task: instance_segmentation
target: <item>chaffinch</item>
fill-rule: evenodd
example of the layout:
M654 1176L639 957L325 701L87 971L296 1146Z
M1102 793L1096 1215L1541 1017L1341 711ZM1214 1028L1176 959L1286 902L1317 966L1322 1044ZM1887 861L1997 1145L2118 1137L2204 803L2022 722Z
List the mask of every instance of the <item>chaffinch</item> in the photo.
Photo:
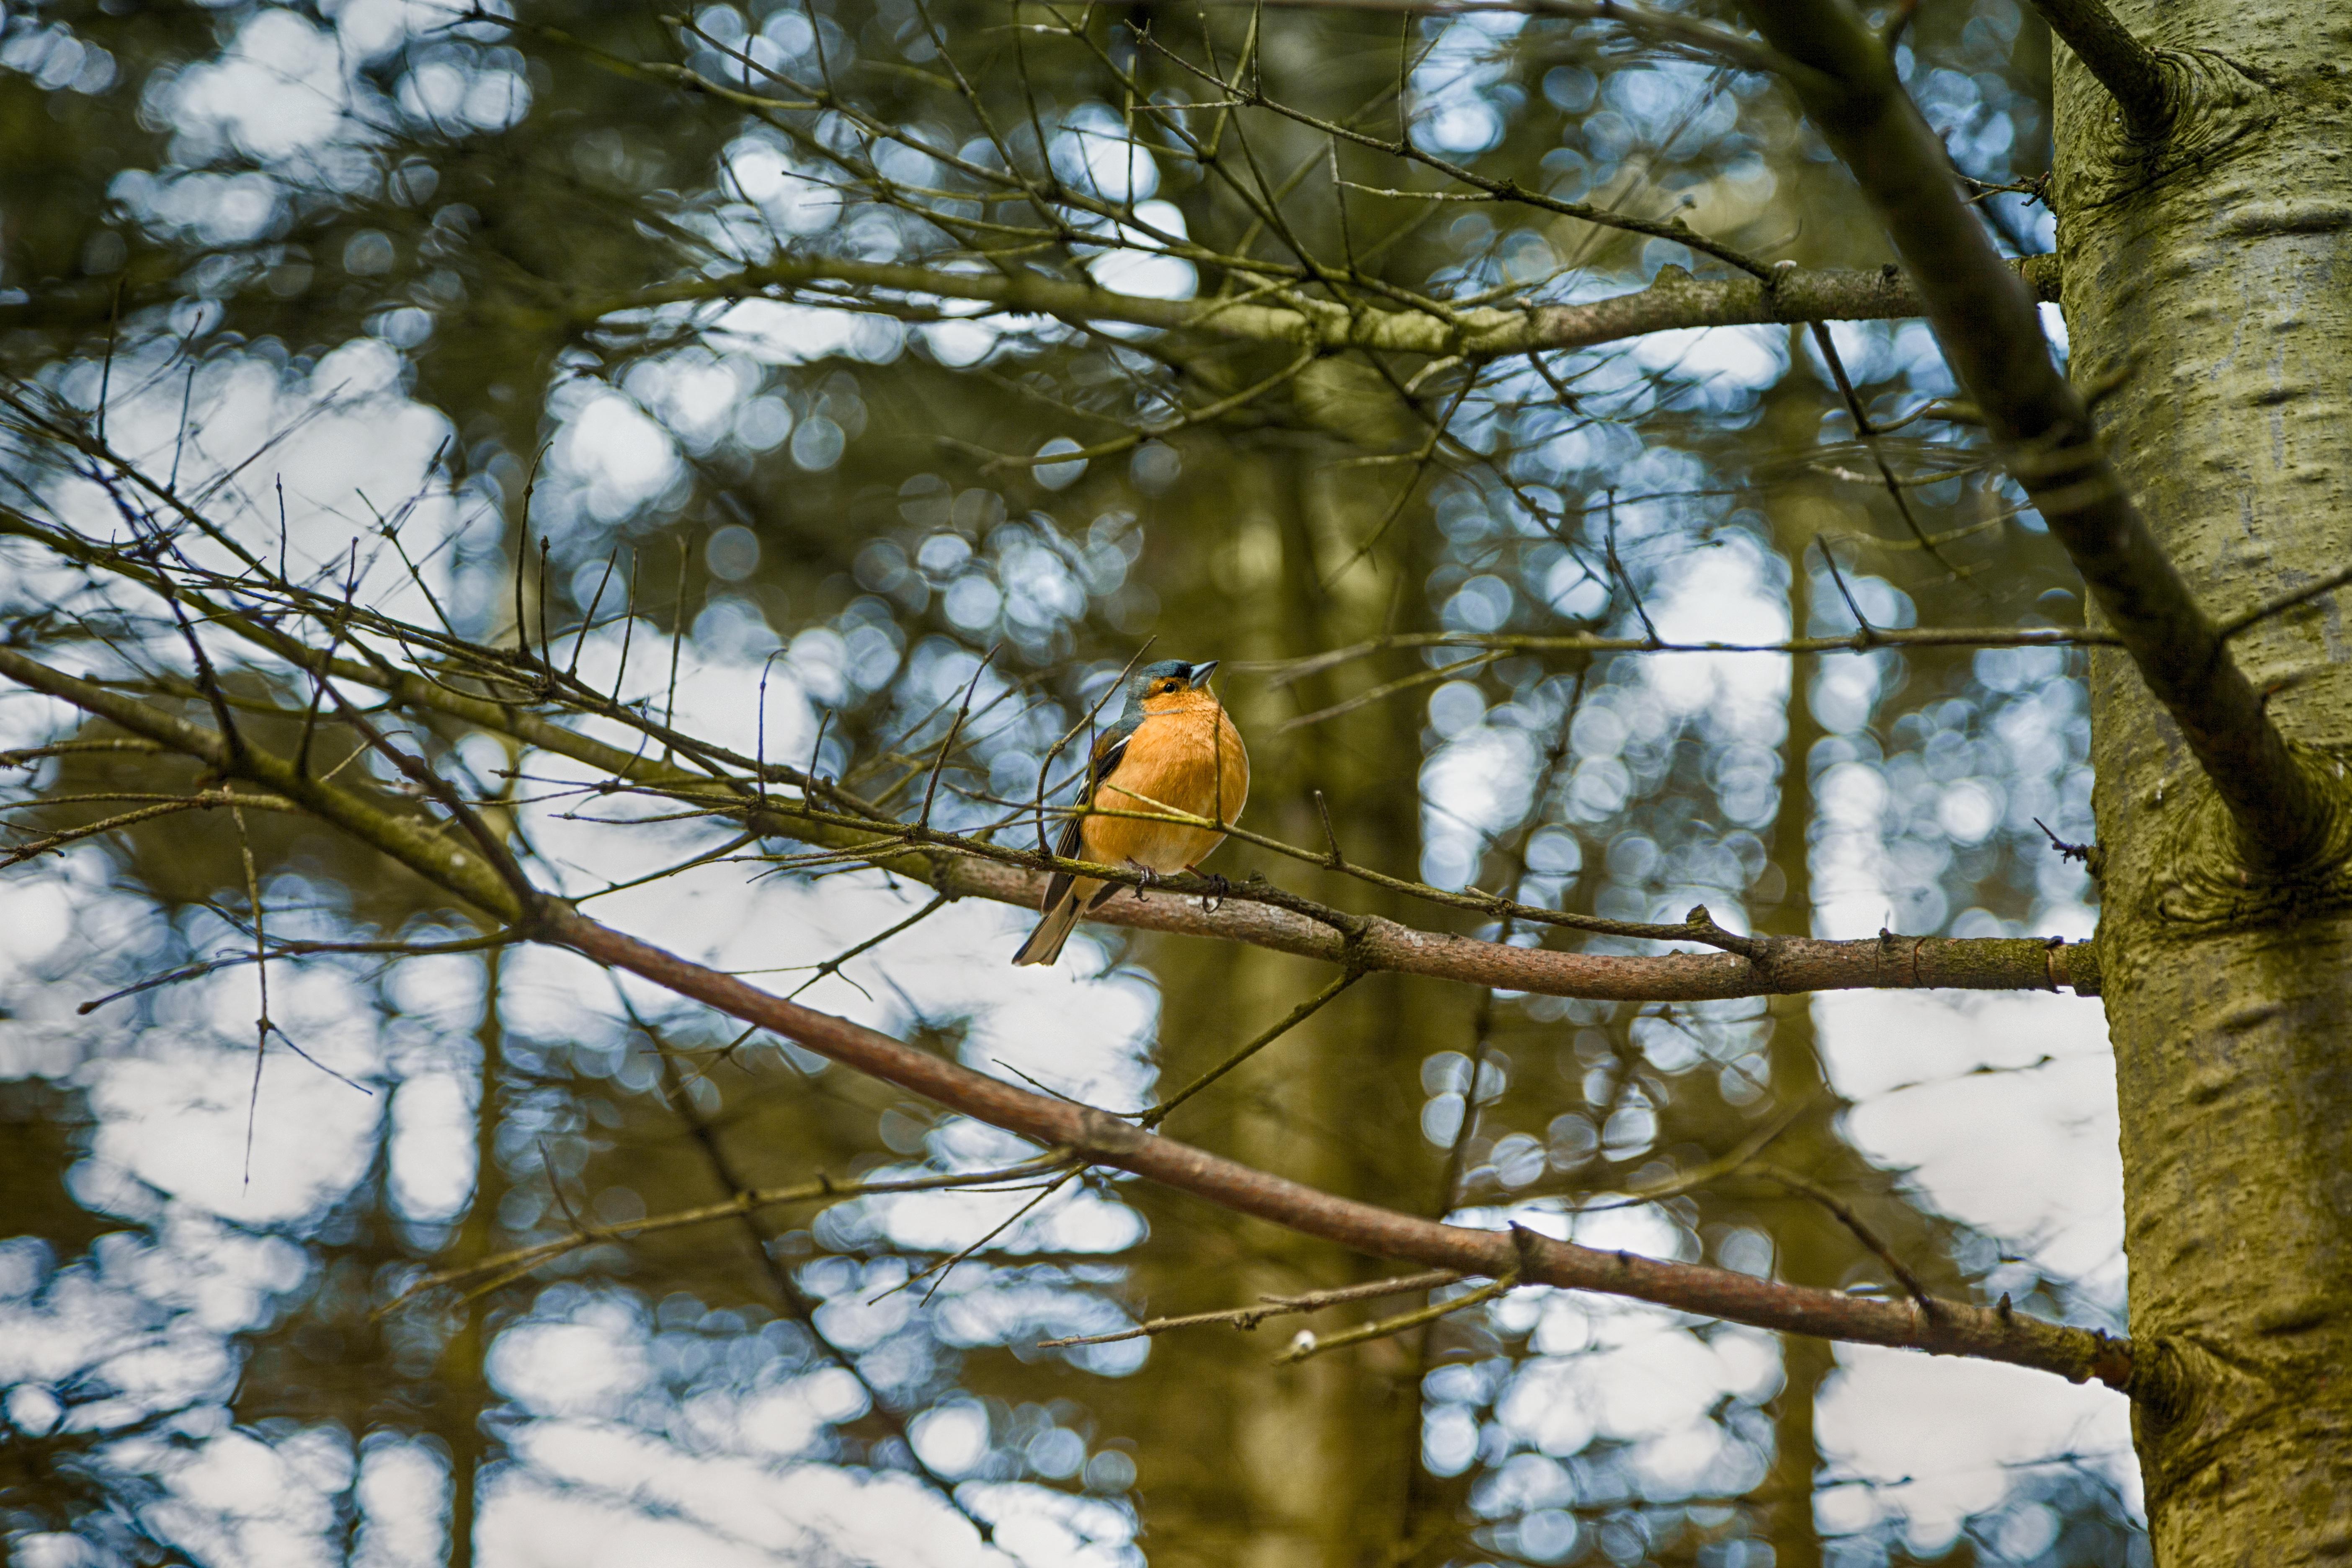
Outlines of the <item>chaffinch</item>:
M1086 808L1156 815L1158 806L1230 825L1242 812L1248 790L1248 760L1241 737L1208 684L1218 663L1162 660L1146 667L1129 678L1123 711L1096 742L1079 806L1055 847L1058 856L1108 865L1126 864L1149 874L1189 870L1211 854L1226 837L1223 832L1180 821L1153 822L1132 816L1097 815ZM1051 878L1042 902L1043 919L1012 961L1015 964L1053 964L1081 914L1100 907L1123 886L1059 871Z

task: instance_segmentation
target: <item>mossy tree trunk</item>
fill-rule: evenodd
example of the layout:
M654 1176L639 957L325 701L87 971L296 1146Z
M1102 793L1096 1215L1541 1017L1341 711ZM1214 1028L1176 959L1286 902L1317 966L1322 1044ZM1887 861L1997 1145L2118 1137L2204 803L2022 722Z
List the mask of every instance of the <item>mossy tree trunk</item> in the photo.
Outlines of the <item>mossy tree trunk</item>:
M2352 1549L2352 907L2342 861L2282 879L2241 874L2209 787L2127 660L2102 649L2091 675L2104 900L2100 939L2120 1097L2133 1334L2173 1351L2180 1397L2139 1405L2136 1424L2158 1562L2168 1568L2243 1563L2340 1563ZM2347 565L2352 540L2352 83L2341 64L2352 30L2341 8L2263 0L2126 1L2116 15L2164 56L2178 110L2158 144L2128 141L2112 100L2064 49L2055 67L2058 229L2075 383L2113 388L2097 411L2111 453L2164 544L2211 615L2224 619ZM2327 748L2352 742L2352 681L2336 602L2325 597L2239 637L2234 650L2290 742Z

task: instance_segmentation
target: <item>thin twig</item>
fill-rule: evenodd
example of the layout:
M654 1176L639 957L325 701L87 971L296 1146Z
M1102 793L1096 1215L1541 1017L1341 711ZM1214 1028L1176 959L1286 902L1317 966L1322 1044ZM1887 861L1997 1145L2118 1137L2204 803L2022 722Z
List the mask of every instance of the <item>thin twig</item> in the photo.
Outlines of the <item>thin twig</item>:
M251 1164L267 1043L272 1027L268 1005L268 957L264 910L251 845L241 808L232 803L231 813L236 830L254 933L253 961L257 968L258 996L255 1069L250 1088L244 1153L243 1185L250 1188Z
M1898 1283L1926 1314L1934 1315L1938 1306L1916 1276L1849 1205L1823 1186L1784 1168L1769 1165L1749 1165L1756 1175L1811 1201L1826 1210L1887 1268Z
M1962 574L1940 554L1913 511L1904 487L1886 460L1880 441L1880 433L1870 418L1824 323L1810 323L1811 336L1832 376L1850 416L1904 524L1921 548L1956 581Z
M785 996L787 1000L794 999L825 977L838 972L845 963L915 926L953 900L953 894L940 893L918 910L876 935L857 943L817 965L814 973Z
M1156 641L1156 637L1147 638L1128 659L1116 680L1107 686L1082 719L1069 728L1049 748L1040 765L1034 807L1037 847L1040 854L1052 853L1045 828L1045 801L1048 791L1048 781L1054 763L1081 729L1092 728L1103 708L1115 697L1122 693L1135 668Z
M1295 1364L1325 1352L1400 1334L1502 1296L1518 1285L1516 1274L1506 1276L1458 1296L1448 1298L1419 1310L1326 1337L1301 1331L1294 1343L1276 1360L1276 1364Z
M2232 638L2260 624L2318 598L2352 584L2352 567L2347 567L2236 616L2224 618L2217 622L2217 631L2223 639Z
M532 1270L578 1249L603 1242L625 1243L649 1235L737 1218L767 1208L804 1202L828 1202L871 1195L990 1186L1060 1168L1061 1160L1043 1157L982 1172L845 1182L821 1175L811 1181L784 1187L744 1189L721 1201L613 1225L580 1223L566 1236L490 1256L465 1266L427 1274L415 1279L376 1311L380 1317L425 1291L446 1286L468 1285L489 1274Z
M395 942L283 942L271 950L271 955L283 958L325 954L358 954L404 957L474 952L513 944L528 939L518 931L500 931L479 937L438 943L413 943ZM191 965L143 980L77 1005L77 1015L85 1015L115 1001L168 984L181 983L257 960L253 954L236 954Z
M1040 1341L1039 1348L1058 1348L1111 1343L1161 1334L1178 1329L1217 1323L1230 1324L1244 1331L1253 1331L1262 1322L1278 1317L1317 1311L1331 1306L1437 1289L1460 1281L1462 1276L1451 1270L1439 1269L1363 1284L1288 1297L1264 1296L1259 1305L1149 1320L1129 1329L1108 1333Z
M926 789L918 820L921 826L929 827L940 775L969 716L971 702L978 683L1001 645L992 645L975 668L950 731L941 742Z
M1383 651L1445 647L1475 648L1494 653L1630 654L1748 654L1816 655L1867 651L1875 647L2112 647L2117 640L2110 632L2066 627L1871 627L1864 641L1852 635L1793 637L1764 642L1675 642L1583 634L1533 634L1433 632L1389 634L1305 658L1268 661L1235 661L1228 667L1236 675L1264 674L1276 689ZM2289 603L2267 605L2241 618L2246 625L2290 607L2326 589L2315 587L2297 594Z
M262 809L294 810L292 803L269 796L232 797L225 788L220 794L160 800L155 804L80 826L61 830L19 845L0 856L0 869L26 862L89 838L134 826L147 821L189 810L212 809L223 805L250 805ZM45 806L54 803L38 800L23 804L27 806Z
M1284 1019L1264 1031L1181 1090L1138 1118L1138 1124L1147 1129L1157 1128L1179 1107L1239 1067L1326 1005L1361 977L1360 971L1347 970L1317 994L1294 1008Z

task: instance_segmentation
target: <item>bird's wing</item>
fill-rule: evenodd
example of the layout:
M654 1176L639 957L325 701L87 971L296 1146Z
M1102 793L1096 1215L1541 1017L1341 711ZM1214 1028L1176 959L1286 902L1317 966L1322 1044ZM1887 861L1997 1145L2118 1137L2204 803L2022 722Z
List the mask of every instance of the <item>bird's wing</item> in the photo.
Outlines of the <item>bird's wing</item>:
M1078 803L1082 806L1092 803L1102 782L1113 773L1123 760L1136 726L1129 724L1107 729L1096 741L1088 772ZM1084 851L1084 815L1073 815L1065 825L1055 852L1062 858L1079 858ZM1066 895L1075 879L1070 873L1055 872L1050 879L1041 907L1050 911Z

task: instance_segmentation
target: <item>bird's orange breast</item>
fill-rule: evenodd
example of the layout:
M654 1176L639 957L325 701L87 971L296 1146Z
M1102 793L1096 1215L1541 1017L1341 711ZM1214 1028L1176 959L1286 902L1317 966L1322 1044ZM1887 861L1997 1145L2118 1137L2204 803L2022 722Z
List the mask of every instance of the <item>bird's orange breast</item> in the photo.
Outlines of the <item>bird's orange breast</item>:
M1119 765L1098 788L1093 805L1108 811L1147 814L1160 806L1228 824L1237 819L1245 804L1249 779L1247 755L1236 728L1212 695L1189 691L1146 703L1146 716L1129 739ZM1129 862L1160 871L1179 870L1197 864L1223 842L1223 833L1181 822L1159 823L1130 816L1088 816L1083 833L1089 858L1109 864Z

